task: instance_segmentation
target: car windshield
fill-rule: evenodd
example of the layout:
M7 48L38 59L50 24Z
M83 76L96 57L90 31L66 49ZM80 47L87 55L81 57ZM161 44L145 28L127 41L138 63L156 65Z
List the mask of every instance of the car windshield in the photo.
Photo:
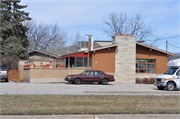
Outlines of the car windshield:
M82 75L83 75L88 71L86 70L81 73L79 74Z
M179 68L171 68L167 70L166 73L163 73L169 75L173 75L177 70Z

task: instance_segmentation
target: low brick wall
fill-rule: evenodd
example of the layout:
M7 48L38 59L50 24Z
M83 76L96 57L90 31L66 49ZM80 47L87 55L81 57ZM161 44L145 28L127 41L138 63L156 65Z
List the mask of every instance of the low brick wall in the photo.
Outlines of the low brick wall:
M29 81L30 81L30 68L25 68L23 74L24 80Z
M74 74L78 74L84 71L85 70L87 69L85 68L27 68L29 69L25 68L24 71L24 79L27 80L28 80L29 77L29 81L33 83L44 82L59 82L64 81L65 76Z

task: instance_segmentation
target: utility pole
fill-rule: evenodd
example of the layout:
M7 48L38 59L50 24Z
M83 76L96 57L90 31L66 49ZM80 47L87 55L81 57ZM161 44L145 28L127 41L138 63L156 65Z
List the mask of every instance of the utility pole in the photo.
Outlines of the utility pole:
M168 41L166 39L166 51L167 53L168 45L167 47Z
M89 70L89 51L92 51L93 45L93 35L90 35L86 34L87 37L88 35L88 57L87 70Z
M87 68L88 66L87 70L89 70L89 38L88 41L88 59ZM90 35L88 35L89 37L90 39Z

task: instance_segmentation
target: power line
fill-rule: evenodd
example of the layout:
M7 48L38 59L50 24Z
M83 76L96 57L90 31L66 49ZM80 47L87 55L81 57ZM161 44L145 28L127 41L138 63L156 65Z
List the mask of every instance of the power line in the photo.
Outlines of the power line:
M167 13L176 11L180 10L180 9L174 9L176 10L166 11L168 12L159 13L151 15L145 16L142 18L147 17L158 15Z
M175 46L169 43L168 44L176 48L180 49L180 47Z
M62 27L60 28L69 28L82 27L93 26L102 25L106 25L102 23L98 23L100 24L94 24L88 25L76 26ZM148 17L158 15L167 13L176 11L180 10L180 9L176 9L174 10L168 11L160 13L150 15L146 16L144 16L141 18Z
M180 37L180 35L176 35L178 36L174 36L165 38L156 39L152 40L143 40L146 41L153 41L158 40L156 41L169 39Z

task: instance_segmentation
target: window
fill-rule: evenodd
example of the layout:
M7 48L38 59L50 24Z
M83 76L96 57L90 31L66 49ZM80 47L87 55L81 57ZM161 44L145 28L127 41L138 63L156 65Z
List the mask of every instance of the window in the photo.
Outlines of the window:
M87 67L88 58L86 57L75 57L75 67ZM92 57L89 57L89 67L92 67Z
M88 71L90 72L86 72L86 75L93 75L93 71Z
M167 70L166 73L163 73L167 75L172 75L176 72L178 68L171 68Z
M94 75L99 76L97 75L101 75L103 74L99 71L94 71Z
M178 70L176 74L177 76L180 75L179 72L180 70Z
M155 60L153 59L136 59L136 73L155 73Z

